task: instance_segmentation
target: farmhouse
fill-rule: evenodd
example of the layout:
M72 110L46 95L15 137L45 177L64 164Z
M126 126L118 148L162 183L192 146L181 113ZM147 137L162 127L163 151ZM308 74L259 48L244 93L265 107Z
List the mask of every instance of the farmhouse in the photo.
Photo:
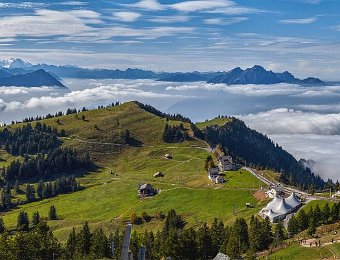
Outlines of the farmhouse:
M155 196L157 194L157 190L150 184L148 183L144 183L146 184L139 184L138 187L138 195L141 197Z
M225 181L224 176L219 173L219 169L217 167L213 167L208 170L208 178L213 182L217 184L218 183L224 183Z
M219 158L218 166L219 170L223 172L224 171L228 171L235 170L237 168L235 164L234 165L233 160L231 156L223 156Z
M285 198L275 197L272 201L268 203L266 207L261 210L259 214L264 218L269 217L270 222L276 222L280 220L283 220L286 216L286 215L296 211L301 205L301 201L299 199L295 194L296 193L292 193L288 198Z

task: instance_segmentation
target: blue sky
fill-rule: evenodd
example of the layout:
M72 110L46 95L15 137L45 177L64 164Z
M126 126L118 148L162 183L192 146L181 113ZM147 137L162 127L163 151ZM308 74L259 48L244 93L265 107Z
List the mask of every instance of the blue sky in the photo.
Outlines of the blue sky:
M26 2L5 0L0 3L0 57L5 58L18 57L34 63L70 64L86 67L120 68L135 67L160 71L227 70L237 66L247 67L259 64L276 71L288 70L301 77L316 76L326 80L340 80L340 3L336 0L198 0L186 1L182 0L170 1L155 0L79 1L34 1Z

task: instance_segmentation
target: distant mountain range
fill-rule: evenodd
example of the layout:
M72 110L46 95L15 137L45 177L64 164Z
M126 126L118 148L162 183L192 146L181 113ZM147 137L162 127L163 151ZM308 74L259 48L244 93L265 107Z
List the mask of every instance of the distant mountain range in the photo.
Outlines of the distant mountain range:
M302 80L294 77L290 72L286 71L282 73L277 73L270 71L265 70L264 68L256 64L254 67L243 70L238 67L230 71L226 72L220 74L215 77L208 80L208 83L223 83L229 85L234 85L257 84L269 84L288 83L297 84L305 86L322 86L327 84L317 78L310 77Z
M62 83L50 74L44 70L40 69L35 71L22 74L13 75L3 70L0 70L0 87L3 86L10 86L31 87L40 87L45 86L50 87L67 88Z
M263 84L271 84L286 83L297 84L303 86L324 86L326 83L317 78L311 77L304 79L299 79L287 71L280 73L276 73L272 71L268 71L258 65L244 70L238 67L226 72L175 72L171 73L165 72L154 72L149 70L133 69L129 68L125 70L95 69L90 69L67 65L61 66L42 64L38 64L34 65L19 59L12 59L8 60L0 60L0 79L9 75L20 75L39 70L43 70L56 80L63 78L94 79L154 79L159 81L176 82L194 82L203 81L216 84L219 83L230 85Z

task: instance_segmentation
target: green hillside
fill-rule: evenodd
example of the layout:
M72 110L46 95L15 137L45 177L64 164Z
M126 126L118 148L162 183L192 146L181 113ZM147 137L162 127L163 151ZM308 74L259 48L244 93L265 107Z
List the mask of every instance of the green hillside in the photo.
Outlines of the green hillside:
M171 209L175 209L179 214L183 215L190 227L204 221L211 222L216 216L229 224L238 217L249 217L261 208L264 202L258 202L252 194L260 185L259 181L249 173L243 170L227 173L225 178L229 181L224 184L212 184L207 177L204 167L206 157L210 154L210 150L206 142L195 139L181 143L164 143L162 139L164 127L167 123L171 125L180 125L179 121L169 121L144 110L134 101L117 106L93 110L40 121L59 130L64 129L68 137L61 138L63 146L74 148L80 153L88 151L93 162L98 166L97 170L79 176L78 180L85 189L69 194L60 195L56 197L23 205L18 208L2 214L6 226L11 229L15 229L18 213L23 210L27 211L31 218L34 211L39 211L41 215L46 217L50 206L55 205L60 219L47 222L61 242L65 240L72 227L79 226L88 221L91 227L101 227L108 232L112 232L117 228L121 228L130 217L133 212L140 216L144 211L153 217L161 211L166 212ZM156 188L160 189L160 193L155 197L143 199L137 198L137 184L149 182ZM159 220L152 218L151 222L135 227L137 229L157 230L164 224ZM121 136L125 129L129 131L134 145L119 145ZM0 155L4 167L14 158L2 151ZM152 175L159 171L163 172L165 177L156 179ZM163 156L167 153L173 155L173 160L166 160ZM190 124L183 123L187 132L191 135ZM247 201L256 207L245 208ZM15 128L23 124L9 126Z

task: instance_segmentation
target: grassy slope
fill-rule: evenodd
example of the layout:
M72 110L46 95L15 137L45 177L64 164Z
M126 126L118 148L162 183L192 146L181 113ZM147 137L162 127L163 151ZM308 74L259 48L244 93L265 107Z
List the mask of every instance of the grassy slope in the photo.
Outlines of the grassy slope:
M207 120L203 122L196 123L196 125L199 129L203 129L209 126L216 125L221 126L232 121L231 120L230 118L214 118L216 119Z
M78 179L86 189L75 193L63 195L54 198L25 205L4 215L4 220L7 227L15 227L19 210L26 210L31 217L33 212L38 210L43 216L47 216L48 210L51 205L55 205L61 220L48 222L60 240L65 240L72 226L79 226L88 220L92 227L102 227L108 231L113 231L117 227L121 227L133 211L140 215L144 211L152 215L158 211L165 212L173 208L185 216L189 226L201 221L212 221L214 217L218 217L229 223L237 217L247 217L257 212L262 205L257 204L252 194L254 188L259 186L258 180L249 173L244 171L227 173L228 183L221 185L214 185L208 179L204 169L204 161L208 153L206 149L207 145L202 141L190 141L179 144L167 144L162 141L162 135L166 120L153 115L140 109L135 103L130 102L117 107L84 112L77 115L70 115L59 118L60 126L55 118L46 120L44 122L59 129L64 128L69 135L63 145L75 148L79 151L90 151L91 156L100 168L96 171ZM128 147L119 150L113 145L108 143L115 142L120 131L128 128L132 137L143 142L144 147ZM137 183L150 182L156 187L161 189L161 193L155 197L141 200L136 197ZM154 220L137 228L158 229L162 224L158 221ZM152 176L156 171L161 171L165 174L164 178L156 179ZM171 153L174 157L173 161L163 159L165 153ZM250 202L257 207L250 209L245 209L245 202ZM84 114L87 121L79 119ZM115 174L111 175L109 170L113 170ZM174 125L180 122L169 122ZM94 129L96 124L99 130Z
M297 244L294 244L273 254L269 256L269 259L294 259L298 260L303 259L315 260L320 259L329 259L333 257L332 253L330 251L323 247L319 248L306 248L301 246Z

